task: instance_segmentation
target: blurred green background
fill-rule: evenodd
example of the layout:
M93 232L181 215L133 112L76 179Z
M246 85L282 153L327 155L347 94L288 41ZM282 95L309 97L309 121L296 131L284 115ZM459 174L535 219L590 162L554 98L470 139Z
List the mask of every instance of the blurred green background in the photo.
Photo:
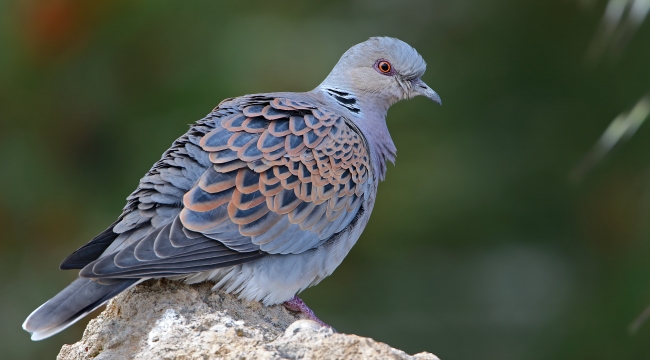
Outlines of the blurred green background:
M269 91L307 91L319 84L345 50L373 35L395 36L415 46L429 64L424 80L443 97L442 108L422 98L397 104L389 111L388 124L399 152L395 168L390 165L386 181L380 185L376 208L365 233L339 269L321 284L302 295L321 318L343 332L371 337L411 353L429 350L444 360L483 359L650 359L650 323L631 336L625 328L650 304L650 125L643 127L577 183L568 176L618 113L629 110L650 88L650 23L644 23L619 54L588 63L585 59L605 8L606 1L429 0L286 1L158 1L0 0L0 301L0 356L4 359L53 359L62 345L79 340L86 321L52 338L34 344L19 326L27 315L74 279L76 273L59 271L58 264L66 255L106 228L120 212L126 197L171 142L226 97Z

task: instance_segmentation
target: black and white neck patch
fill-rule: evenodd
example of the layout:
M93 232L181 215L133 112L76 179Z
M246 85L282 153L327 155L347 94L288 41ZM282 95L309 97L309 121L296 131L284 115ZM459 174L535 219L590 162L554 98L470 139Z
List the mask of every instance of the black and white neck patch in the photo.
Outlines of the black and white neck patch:
M350 111L354 113L359 113L360 109L357 105L357 101L355 97L351 94L344 91L338 89L326 88L326 92L337 101L338 104L346 108Z

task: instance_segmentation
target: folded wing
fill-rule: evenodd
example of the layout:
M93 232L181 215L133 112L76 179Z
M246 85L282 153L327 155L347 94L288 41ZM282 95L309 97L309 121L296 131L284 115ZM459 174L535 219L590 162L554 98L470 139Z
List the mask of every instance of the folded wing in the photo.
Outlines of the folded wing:
M140 187L129 199L128 209L113 229L119 236L107 246L102 256L86 264L79 275L91 278L131 278L172 276L193 273L255 260L267 254L298 254L318 246L348 227L360 210L365 191L369 188L370 164L366 144L360 132L344 118L308 102L270 96L248 96L223 103L175 143L177 150L170 149L141 182ZM77 255L74 265L84 264ZM98 241L93 251L107 242Z

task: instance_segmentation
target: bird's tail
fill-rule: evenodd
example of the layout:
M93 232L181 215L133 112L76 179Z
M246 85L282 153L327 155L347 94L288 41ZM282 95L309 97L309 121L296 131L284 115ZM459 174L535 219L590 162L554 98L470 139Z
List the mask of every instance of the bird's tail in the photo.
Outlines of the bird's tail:
M105 303L118 294L142 281L144 279L126 279L115 280L107 284L102 284L86 278L78 278L54 297L32 312L22 325L23 329L31 333L31 339L35 341L47 338L65 329Z

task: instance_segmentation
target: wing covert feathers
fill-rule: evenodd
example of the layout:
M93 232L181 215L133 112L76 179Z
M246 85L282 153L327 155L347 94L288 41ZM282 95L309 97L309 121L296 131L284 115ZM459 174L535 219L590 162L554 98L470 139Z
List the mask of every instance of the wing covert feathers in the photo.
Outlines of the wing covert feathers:
M125 211L113 228L116 237L101 257L94 251L73 264L80 270L80 276L93 279L167 277L199 272L255 260L267 254L297 254L318 246L348 226L359 210L369 182L369 158L363 137L339 115L308 103L285 98L262 96L248 96L223 103L208 116L193 126L187 134L177 140L141 181L139 187L130 197Z
M302 252L318 245L347 226L360 207L363 194L368 185L370 159L365 142L361 134L348 124L344 118L328 110L306 102L280 97L253 96L224 103L213 113L213 128L201 138L199 145L207 154L212 164L183 198L184 207L180 214L181 221L187 229L202 233L209 237L224 224L237 224L241 235L250 237L252 243L264 252L285 254Z

